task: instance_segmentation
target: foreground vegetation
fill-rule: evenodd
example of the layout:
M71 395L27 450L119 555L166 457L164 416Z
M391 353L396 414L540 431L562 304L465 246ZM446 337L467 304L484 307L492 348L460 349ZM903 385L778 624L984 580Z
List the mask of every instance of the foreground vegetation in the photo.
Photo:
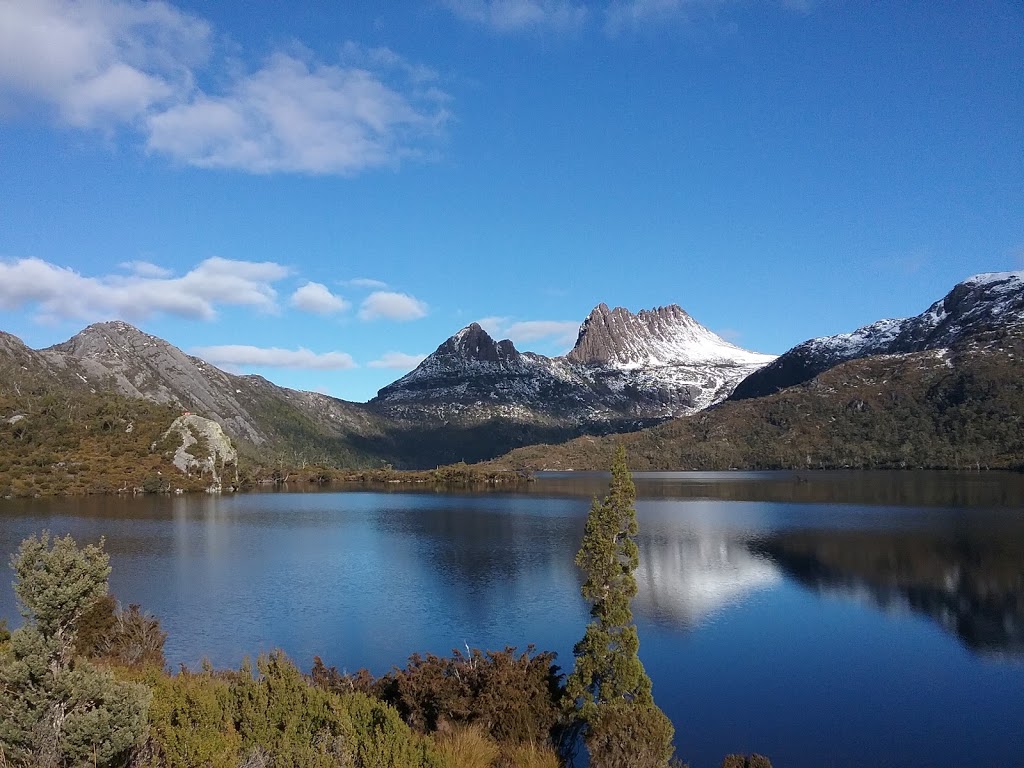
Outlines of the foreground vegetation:
M622 452L617 457L609 496L594 501L577 561L586 576L583 593L592 606L592 621L575 650L575 671L564 680L551 653L471 650L445 658L412 656L407 666L376 679L365 671L349 676L316 660L308 677L279 651L233 671L202 670L167 674L163 654L165 636L157 620L133 606L121 610L108 593L109 563L102 543L79 548L70 537L51 539L47 533L25 540L12 558L16 594L26 623L10 634L0 626L0 764L57 768L76 766L218 767L341 766L348 768L555 768L571 764L580 749L586 749L592 768L665 768L671 761L673 727L654 703L651 684L637 656L639 643L629 604L636 591L636 524L633 487ZM725 764L767 766L763 758L728 757Z

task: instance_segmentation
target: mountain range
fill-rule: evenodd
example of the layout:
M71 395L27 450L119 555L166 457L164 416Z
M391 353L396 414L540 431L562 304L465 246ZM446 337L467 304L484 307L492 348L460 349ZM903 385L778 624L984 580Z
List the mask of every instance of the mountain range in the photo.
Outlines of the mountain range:
M120 320L91 325L64 343L34 351L9 334L0 335L0 372L10 388L27 379L37 391L56 387L74 392L108 392L192 411L217 421L241 446L243 455L275 456L291 462L310 461L347 466L393 465L404 468L423 468L456 461L492 458L520 445L635 429L699 410L726 398L743 378L775 358L738 348L703 327L676 305L635 314L601 304L582 323L577 343L567 356L552 358L517 350L510 340L495 341L476 323L461 329L405 376L385 388L369 403L353 403L324 395L279 387L260 376L230 374Z
M498 467L598 469L608 466L616 444L626 444L632 468L652 470L890 467L975 468L1024 468L1024 271L978 274L956 285L949 293L916 317L880 321L852 332L807 340L751 374L725 401L698 413L610 439L583 437L562 444L520 448L503 457Z
M510 340L495 340L477 323L457 331L414 369L364 404L280 387L259 376L230 374L120 320L91 325L64 343L34 351L10 334L0 333L0 440L19 423L22 436L39 408L39 398L106 394L192 412L216 420L237 443L242 456L295 465L303 461L350 467L391 465L401 468L432 468L438 464L491 459L528 445L502 460L509 466L603 467L610 434L618 434L636 449L638 468L946 465L976 463L1012 464L1019 448L1022 407L1020 356L1024 351L1024 271L979 275L965 280L917 317L883 320L847 334L806 340L778 358L738 348L707 329L676 305L633 313L599 304L582 323L575 346L566 355L552 358L518 350ZM990 457L992 441L1001 445L1001 460ZM969 410L989 406L1003 411L979 414Z

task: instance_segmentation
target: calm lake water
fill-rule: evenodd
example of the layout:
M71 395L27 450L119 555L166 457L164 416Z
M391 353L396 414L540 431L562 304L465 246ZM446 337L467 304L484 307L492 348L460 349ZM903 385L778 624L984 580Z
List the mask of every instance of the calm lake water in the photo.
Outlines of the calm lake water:
M644 664L652 677L657 701L675 723L678 752L695 768L715 768L726 752L765 752L779 767L866 766L1024 766L1024 476L992 473L668 473L637 476L641 563L634 607ZM575 473L546 475L519 493L448 494L386 490L163 498L0 501L0 552L13 553L21 539L44 528L86 542L105 535L113 567L112 590L123 603L137 602L160 617L168 633L167 661L197 665L205 656L218 666L237 666L245 655L280 647L306 669L317 654L328 664L383 673L415 652L449 653L453 647L535 646L556 651L565 668L588 619L573 562L591 497L607 489L605 476ZM0 615L18 624L10 577L0 580Z

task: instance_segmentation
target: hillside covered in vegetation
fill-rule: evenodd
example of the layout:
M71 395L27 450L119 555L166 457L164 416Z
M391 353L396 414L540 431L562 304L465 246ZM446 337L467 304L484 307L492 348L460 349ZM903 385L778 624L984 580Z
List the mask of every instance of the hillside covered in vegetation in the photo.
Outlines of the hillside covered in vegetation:
M617 444L625 444L635 470L891 468L1024 468L1024 335L997 332L955 348L902 355L882 355L850 361L837 366L804 383L765 397L727 402L706 411L634 433L597 438L583 437L561 445L541 445L518 449L487 465L512 469L597 469L607 466Z

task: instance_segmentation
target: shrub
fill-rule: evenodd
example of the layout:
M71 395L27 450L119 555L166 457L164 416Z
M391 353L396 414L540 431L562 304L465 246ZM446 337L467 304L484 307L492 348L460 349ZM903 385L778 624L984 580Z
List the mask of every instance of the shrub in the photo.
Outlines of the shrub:
M513 747L499 760L498 765L504 768L560 768L561 762L556 752L548 745L539 746L531 741Z
M480 723L495 740L502 743L545 742L560 720L561 677L554 663L555 653L536 653L531 645L525 653L517 654L515 647L508 647L501 651L470 650L465 654L457 650L449 657L413 655L405 669L395 670L376 684L376 691L381 698L395 706L409 725L422 732L433 732L446 725Z
M171 676L154 671L147 676L146 681L153 689L154 695L149 714L150 736L147 758L142 765L163 768L216 768L238 766L243 742L235 727L232 715L233 704L230 681L209 672L193 674L184 669L179 675Z

